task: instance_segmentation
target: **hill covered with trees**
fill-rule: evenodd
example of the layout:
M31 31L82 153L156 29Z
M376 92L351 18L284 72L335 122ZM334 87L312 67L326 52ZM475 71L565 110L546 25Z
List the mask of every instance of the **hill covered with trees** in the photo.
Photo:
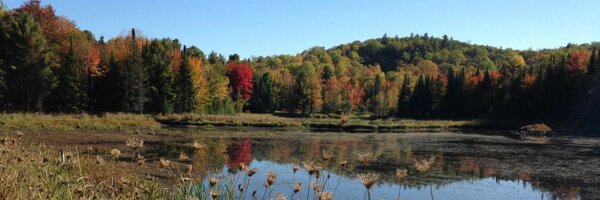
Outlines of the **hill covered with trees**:
M92 113L115 112L156 113L224 113L247 112L263 113L284 112L297 114L332 113L370 113L378 117L465 119L472 118L515 119L591 122L598 121L599 105L600 43L580 44L569 44L562 48L537 50L516 50L464 43L447 36L435 37L428 34L390 37L386 35L380 38L343 44L332 48L315 47L298 54L257 57L241 60L237 54L226 57L214 52L206 54L195 46L187 47L176 39L164 38L148 38L133 28L128 34L106 40L103 36L98 39L89 31L79 29L74 22L56 14L53 8L32 0L13 10L0 9L0 109L6 112L29 112Z

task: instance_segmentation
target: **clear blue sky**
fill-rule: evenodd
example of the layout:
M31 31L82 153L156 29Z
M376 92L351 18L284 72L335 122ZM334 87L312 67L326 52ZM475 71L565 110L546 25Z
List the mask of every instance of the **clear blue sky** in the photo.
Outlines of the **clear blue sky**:
M209 1L187 0L170 1L164 0L46 0L41 3L53 5L58 14L75 21L80 28L90 30L98 37L102 35L108 38L121 34L131 27L141 29L144 35L152 38L175 37L188 46L195 45L207 52L214 51L225 54L239 53L242 58L280 54L294 54L314 46L322 46L329 48L339 44L379 37L386 33L391 36L406 36L412 33L428 33L435 36L446 34L460 40L506 48L523 49L553 48L565 45L569 42L576 43L585 43L593 41L600 41L600 0L594 0L443 0L436 1L422 0L338 0L237 0L233 1L213 0ZM3 0L9 8L15 8L22 4L23 0Z

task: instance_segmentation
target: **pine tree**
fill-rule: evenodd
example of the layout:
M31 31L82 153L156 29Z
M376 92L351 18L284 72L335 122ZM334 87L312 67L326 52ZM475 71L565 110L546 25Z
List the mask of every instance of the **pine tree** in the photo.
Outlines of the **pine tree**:
M273 80L269 73L265 73L260 76L256 76L254 83L254 87L253 94L250 100L250 109L252 112L265 113L271 113L275 111L279 106L279 102L280 96L279 94L280 88Z
M397 109L397 116L400 117L407 117L410 113L410 109L409 111L410 105L411 90L410 87L410 79L407 73L406 75L405 73L403 82L401 87L401 91L399 94Z
M176 95L177 95L175 107L175 112L180 113L188 113L194 111L195 104L194 100L196 95L194 89L191 68L189 64L189 57L186 52L186 48L184 45L182 56L183 57L182 64L179 70L178 75L176 79Z
M294 112L299 109L303 114L308 114L311 110L311 106L312 104L310 95L308 79L306 76L305 72L300 72L296 79L291 92L291 101L288 105L288 112Z
M56 81L51 69L55 62L46 40L40 27L29 14L12 12L3 16L0 22L0 55L0 59L3 63L0 69L4 74L6 89L2 101L3 107L7 110L30 111L40 111L44 108L42 103L44 99L56 85Z
M173 44L173 41L166 39L161 40L152 40L143 50L144 65L148 70L148 90L146 94L149 101L146 105L146 110L150 112L159 113L172 113L174 110L174 102L175 94L173 90L174 78L174 74L171 67L172 63L170 57L171 44Z
M128 100L127 107L131 110L142 114L144 105L147 100L145 95L146 91L147 77L141 57L141 52L138 46L137 41L137 37L134 29L132 29L131 36L132 37L131 44L131 53L129 62L127 68L128 75L129 76L125 77L129 79L127 91L128 89L128 96L126 97Z
M58 85L50 96L51 101L49 106L58 112L77 113L83 112L87 107L87 95L84 89L84 83L82 79L83 75L84 65L81 59L76 55L71 39L69 50L63 62L63 64L57 71L58 81Z

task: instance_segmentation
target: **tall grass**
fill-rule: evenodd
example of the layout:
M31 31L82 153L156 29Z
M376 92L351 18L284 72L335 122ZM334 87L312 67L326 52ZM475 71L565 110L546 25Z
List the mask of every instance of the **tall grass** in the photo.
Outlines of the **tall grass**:
M160 128L160 124L154 120L151 116L135 114L113 113L114 114L109 113L101 115L77 114L49 114L27 113L12 113L10 114L4 113L0 115L0 130L21 129L33 129L56 130L71 130L80 129L103 130L113 130L129 128L155 129Z
M256 114L240 113L232 115L215 115L183 114L161 115L155 117L156 120L164 124L177 125L195 125L202 126L206 125L221 126L242 126L265 127L302 127L314 129L322 129L335 131L340 130L351 131L355 130L374 131L392 131L404 129L437 129L442 130L462 128L474 128L506 125L511 127L512 123L495 123L487 121L475 120L419 120L391 118L387 119L371 119L359 116L324 116L318 115L310 117L282 117L269 114Z
M159 182L152 180L147 180L137 175L122 164L95 158L82 154L77 148L63 151L44 145L24 144L18 139L10 137L2 137L0 141L0 176L2 180L0 186L0 199L132 199L167 199L165 191Z

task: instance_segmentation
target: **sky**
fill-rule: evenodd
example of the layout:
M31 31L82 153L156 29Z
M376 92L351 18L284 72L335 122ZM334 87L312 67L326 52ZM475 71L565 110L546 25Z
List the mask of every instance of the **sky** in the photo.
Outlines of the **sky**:
M58 14L76 22L79 28L92 31L97 38L102 35L106 38L114 37L122 34L132 27L141 30L144 35L151 38L160 38L167 37L179 39L183 44L190 46L194 45L206 52L214 51L226 55L237 53L243 58L284 54L295 54L315 46L321 46L328 48L341 44L381 37L386 33L390 36L408 36L412 33L419 34L425 33L439 37L445 34L461 41L506 48L521 49L531 49L553 48L564 46L568 43L587 43L593 41L600 41L600 0L594 0L424 0L222 0L180 0L176 1L156 0L44 0L42 4L51 4ZM15 8L23 4L24 0L3 0L8 8Z

